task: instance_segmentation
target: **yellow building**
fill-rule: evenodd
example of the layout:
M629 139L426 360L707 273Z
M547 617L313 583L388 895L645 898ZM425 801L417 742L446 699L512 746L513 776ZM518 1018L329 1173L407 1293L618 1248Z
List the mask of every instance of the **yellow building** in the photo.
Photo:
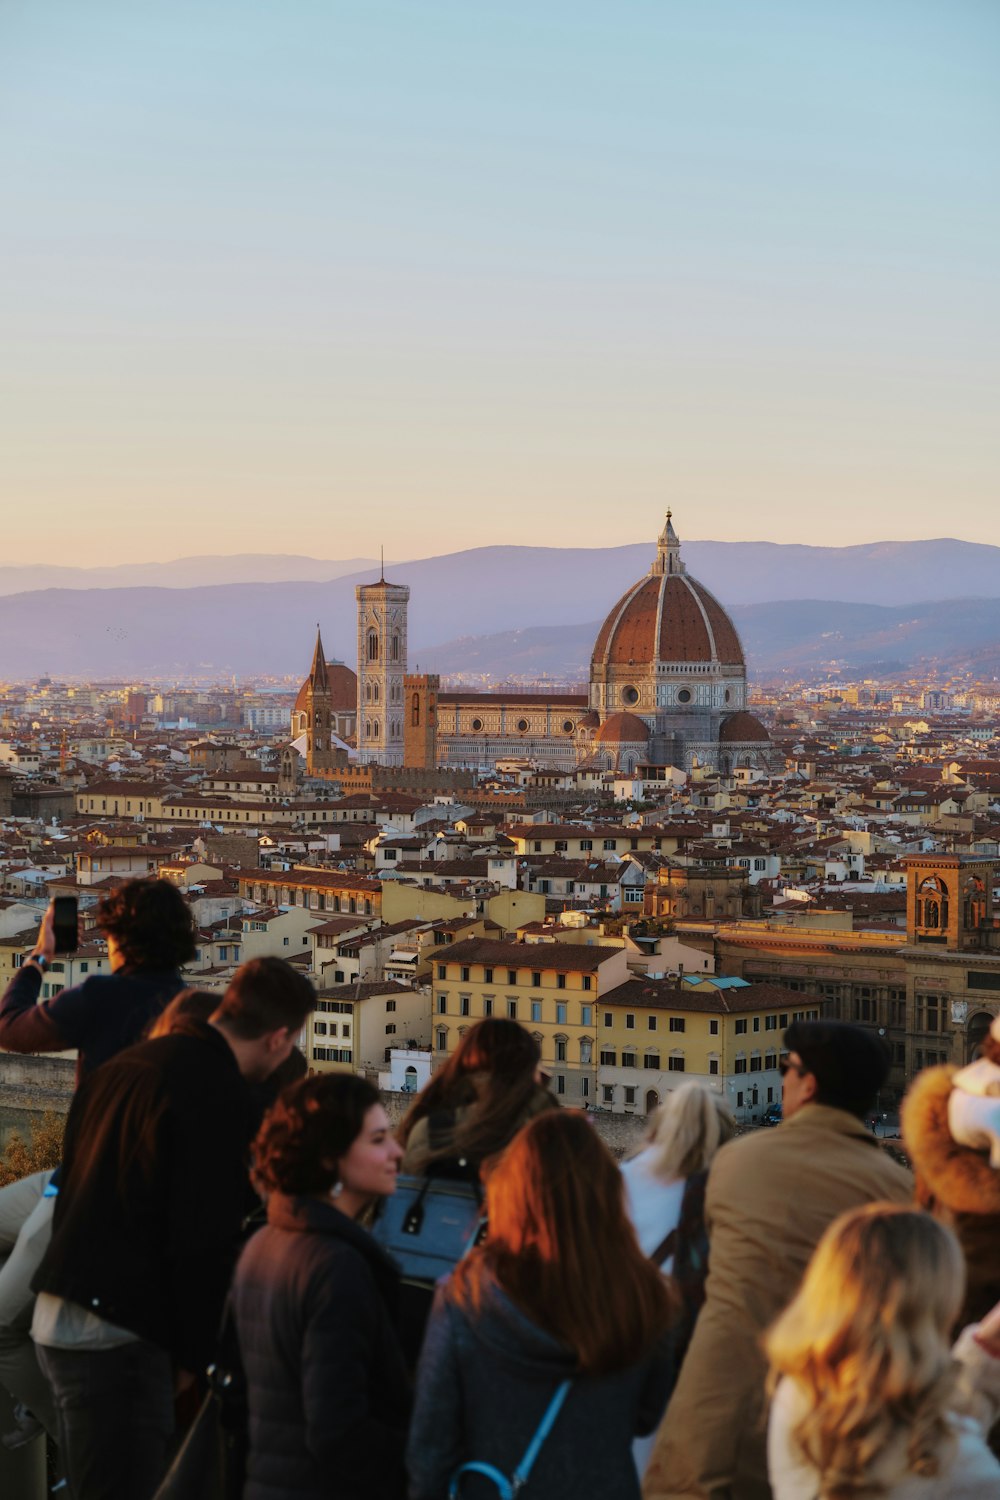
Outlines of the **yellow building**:
M819 1018L819 1005L778 986L719 976L694 975L682 980L632 978L603 995L599 1003L598 1107L616 1112L650 1113L679 1083L692 1078L724 1094L736 1118L745 1124L760 1121L768 1105L781 1102L780 1061L783 1031L794 1020Z
M450 1055L469 1026L489 1016L516 1019L532 1032L540 1044L543 1069L551 1075L553 1092L565 1103L576 1106L593 1105L596 1097L598 1008L604 996L629 980L625 949L557 943L523 944L473 938L453 945L435 957L432 983L433 1045L436 1060Z

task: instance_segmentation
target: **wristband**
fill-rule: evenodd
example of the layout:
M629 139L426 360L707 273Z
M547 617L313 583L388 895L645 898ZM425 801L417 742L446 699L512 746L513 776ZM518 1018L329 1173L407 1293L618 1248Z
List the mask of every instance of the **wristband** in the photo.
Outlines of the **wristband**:
M50 960L42 953L31 953L26 961L35 963L43 973L50 967Z

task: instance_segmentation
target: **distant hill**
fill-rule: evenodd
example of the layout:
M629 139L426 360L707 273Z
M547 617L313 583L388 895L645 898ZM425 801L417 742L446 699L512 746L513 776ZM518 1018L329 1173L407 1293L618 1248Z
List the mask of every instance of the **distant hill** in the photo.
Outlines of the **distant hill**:
M691 572L729 606L808 598L888 605L966 597L1000 597L1000 547L951 539L876 543L836 548L762 542L687 541L682 538L682 555ZM524 621L542 624L566 624L581 619L581 601L593 598L595 616L648 568L655 550L653 541L608 548L547 548L524 546L493 546L385 565L390 574L417 587L466 582L470 599L485 585L488 592L501 585L515 606L533 599L545 609L526 614L513 607L504 618L468 622L470 629L481 623L489 630L512 628ZM245 554L230 556L198 556L158 562L89 569L42 565L0 567L0 595L47 589L131 588L138 586L181 588L244 583L354 581L368 580L379 563L372 559L322 560L295 555Z
M238 554L227 556L210 555L186 557L168 561L87 568L41 564L0 566L0 596L37 590L60 589L80 590L145 586L178 588L243 582L324 581L379 566L377 559L358 558L339 561L327 561L296 555Z
M0 676L18 678L49 672L56 676L168 676L303 673L308 669L316 620L321 621L327 652L353 663L356 643L354 584L377 576L374 562L334 578L330 570L354 564L252 556L228 559L194 558L156 566L169 572L172 585L34 589L0 597ZM766 543L685 543L683 553L692 573L707 584L732 613L744 640L752 673L813 670L834 661L888 672L930 658L993 675L989 665L1000 653L1000 548L943 540L824 550ZM442 673L576 677L584 674L599 622L625 590L648 569L653 548L644 544L609 549L488 547L386 567L387 577L411 585L409 662ZM224 565L239 570L299 570L297 577L180 586L179 576L224 573ZM307 568L326 570L324 582L304 575Z
M1000 598L940 601L897 608L843 602L802 600L736 607L730 611L742 639L751 674L760 675L787 672L796 678L835 669L862 670L877 675L905 672L916 666L938 663L987 678L1000 673ZM573 627L539 627L455 640L424 651L426 669L448 674L494 677L534 674L560 679L585 679L600 620Z

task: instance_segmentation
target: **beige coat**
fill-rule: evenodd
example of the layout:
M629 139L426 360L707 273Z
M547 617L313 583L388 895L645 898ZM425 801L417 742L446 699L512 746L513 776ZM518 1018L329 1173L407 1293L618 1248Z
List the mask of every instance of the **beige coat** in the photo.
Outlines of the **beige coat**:
M657 1440L643 1486L644 1500L675 1500L695 1496L713 1500L770 1500L766 1460L766 1366L759 1338L796 1291L812 1251L829 1223L842 1211L874 1200L911 1201L912 1178L884 1152L861 1122L844 1111L809 1103L776 1129L757 1131L722 1148L711 1168L705 1197L710 1249L706 1300Z

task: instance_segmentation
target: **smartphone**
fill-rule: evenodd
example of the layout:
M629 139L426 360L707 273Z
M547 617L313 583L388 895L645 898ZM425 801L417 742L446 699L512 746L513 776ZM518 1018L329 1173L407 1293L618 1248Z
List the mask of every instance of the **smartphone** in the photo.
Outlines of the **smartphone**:
M55 938L55 953L72 953L78 949L78 903L75 897L61 896L54 899L54 911L53 926Z

